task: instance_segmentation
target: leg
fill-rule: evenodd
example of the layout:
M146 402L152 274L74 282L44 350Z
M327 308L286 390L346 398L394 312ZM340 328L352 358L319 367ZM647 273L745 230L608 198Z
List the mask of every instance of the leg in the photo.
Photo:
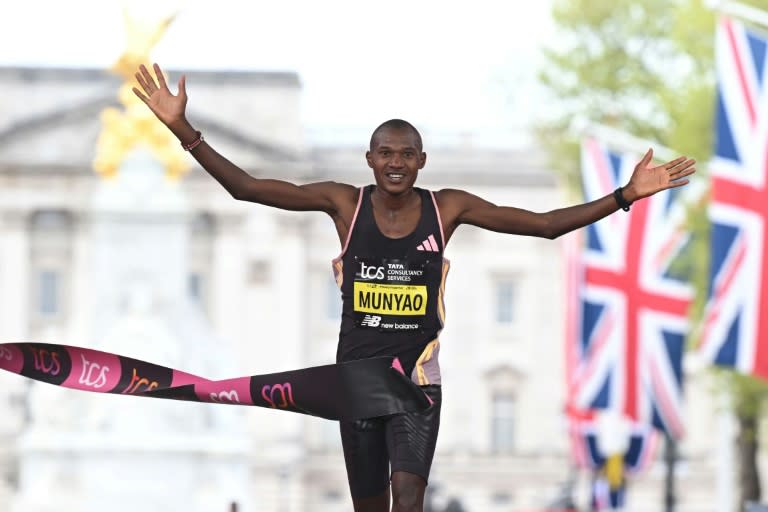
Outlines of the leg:
M391 480L393 507L392 512L423 512L425 490L428 480L438 435L441 403L441 386L424 386L422 389L433 399L433 404L427 411L396 415L386 422L386 441L391 462L392 474Z
M389 486L389 463L383 422L379 419L370 419L353 422L340 422L340 428L348 479L355 512L389 512L390 491Z
M354 512L389 512L390 492L388 488L385 492L377 496L357 499L353 499L353 504Z
M427 483L422 477L414 474L402 471L393 472L391 483L393 503L392 512L423 512L424 496Z

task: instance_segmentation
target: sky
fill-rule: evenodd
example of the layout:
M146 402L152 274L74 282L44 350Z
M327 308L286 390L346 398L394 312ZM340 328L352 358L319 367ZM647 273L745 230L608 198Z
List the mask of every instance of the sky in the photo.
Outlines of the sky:
M152 55L164 68L179 69L276 70L298 72L302 85L302 118L308 131L321 138L323 133L363 127L367 132L385 118L403 117L428 131L447 134L470 133L489 135L519 130L535 116L539 97L536 81L540 47L551 39L550 1L529 2L408 0L328 0L324 1L202 0L27 0L5 7L0 22L0 65L78 66L107 67L119 56L124 44L122 5L129 4L131 13L152 20L176 9L180 12ZM194 101L194 83L188 83L189 101Z

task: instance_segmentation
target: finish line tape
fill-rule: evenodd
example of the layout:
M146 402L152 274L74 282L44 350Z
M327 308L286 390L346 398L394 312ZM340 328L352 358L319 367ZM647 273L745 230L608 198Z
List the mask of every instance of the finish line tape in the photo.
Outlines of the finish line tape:
M316 416L328 419L348 421L425 410L432 403L423 391L404 374L397 357L378 357L284 372L213 381L178 370L107 352L65 345L34 343L0 343L0 369L39 381L67 388L93 392L222 404L243 405L271 408Z

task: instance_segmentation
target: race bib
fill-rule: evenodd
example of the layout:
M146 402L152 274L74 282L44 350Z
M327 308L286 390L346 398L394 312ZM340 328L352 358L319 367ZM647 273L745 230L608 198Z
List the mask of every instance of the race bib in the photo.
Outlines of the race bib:
M353 308L357 326L365 328L374 328L385 331L407 331L420 330L423 326L423 321L427 311L428 293L426 282L426 266L422 263L413 263L406 260L384 259L378 261L358 259L356 262L358 266L353 285Z

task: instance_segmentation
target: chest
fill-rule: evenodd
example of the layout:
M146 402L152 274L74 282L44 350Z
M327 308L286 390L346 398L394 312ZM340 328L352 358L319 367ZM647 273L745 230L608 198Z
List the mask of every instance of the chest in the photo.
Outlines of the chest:
M416 204L407 208L392 210L379 206L372 206L372 213L373 221L379 232L387 238L396 239L403 238L413 233L417 228L421 219L422 210L420 204Z

